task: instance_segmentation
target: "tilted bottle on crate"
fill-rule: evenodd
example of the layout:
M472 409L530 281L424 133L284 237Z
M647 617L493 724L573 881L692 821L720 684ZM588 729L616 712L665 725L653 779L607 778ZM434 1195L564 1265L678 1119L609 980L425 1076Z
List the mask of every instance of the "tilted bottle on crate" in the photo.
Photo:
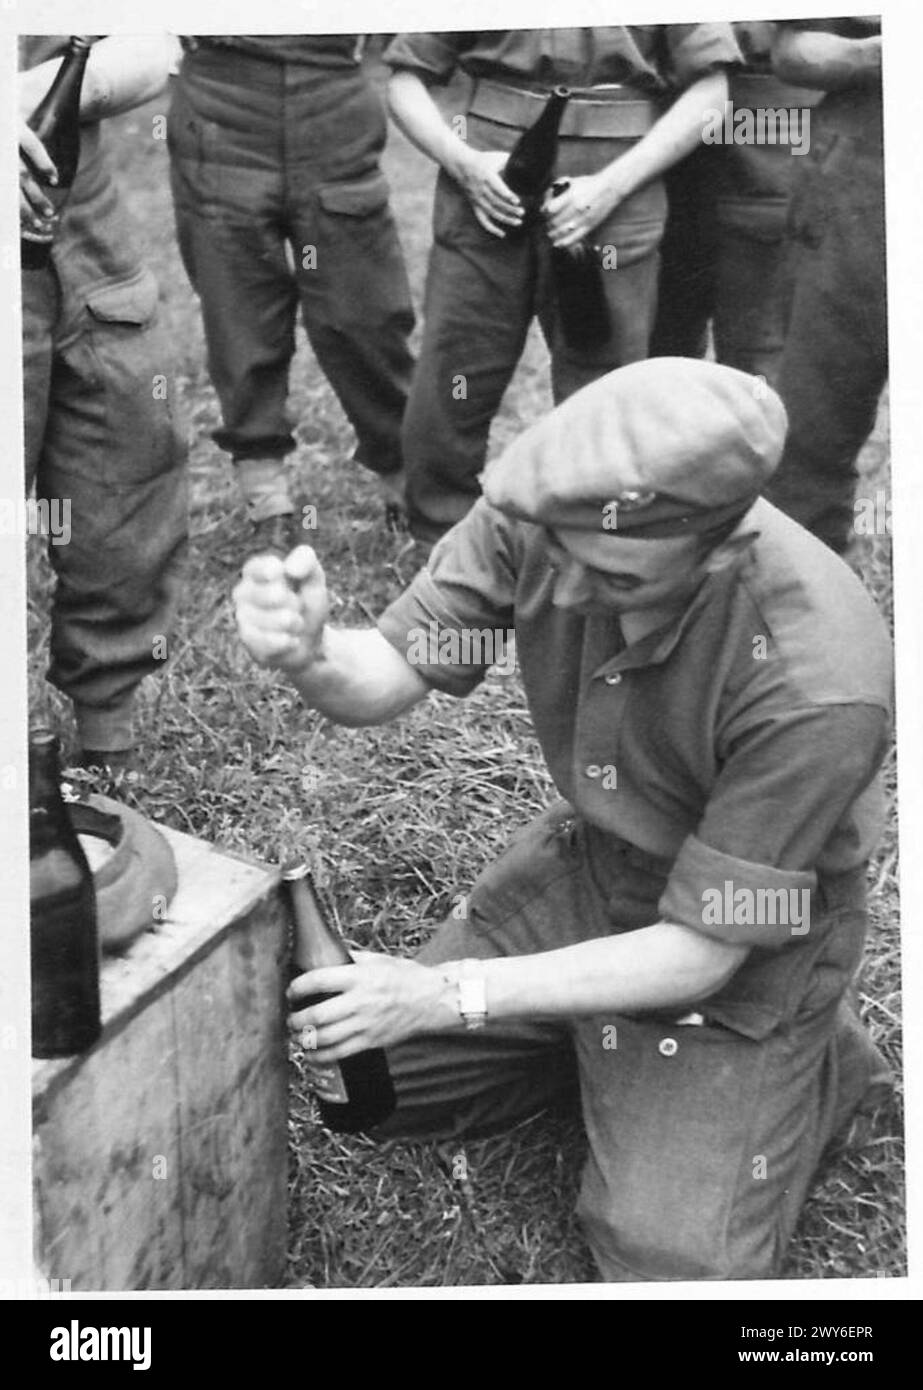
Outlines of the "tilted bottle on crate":
M56 219L60 217L77 173L80 153L80 103L83 80L91 45L88 38L72 36L66 53L48 91L26 122L39 138L56 167L58 180L53 186L32 170L55 209ZM43 236L33 232L21 231L21 263L24 270L41 270L48 262L55 233Z
M309 1060L310 1073L322 1120L332 1130L347 1133L358 1133L380 1123L394 1111L396 1098L384 1051L377 1047L332 1063L319 1064ZM283 872L292 919L292 957L291 978L313 969L353 964L347 947L328 921L320 901L308 866L302 862L284 865ZM335 996L328 993L318 993L299 998L289 1006L293 1012Z
M42 1059L78 1054L92 1045L100 1035L99 956L95 891L91 871L67 811L60 788L59 741L53 732L43 726L31 732L29 743L30 871L32 1026L32 1055Z

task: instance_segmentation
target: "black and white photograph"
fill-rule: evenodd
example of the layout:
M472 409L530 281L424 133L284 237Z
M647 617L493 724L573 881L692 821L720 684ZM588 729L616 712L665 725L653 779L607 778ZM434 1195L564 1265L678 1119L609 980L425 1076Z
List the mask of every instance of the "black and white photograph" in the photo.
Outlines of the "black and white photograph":
M452 28L466 8L406 6L360 7L391 31L341 32L359 6L43 5L23 0L2 14L17 132L4 125L12 237L3 277L12 307L5 456L3 786L21 891L18 988L4 984L0 1053L24 1085L4 1164L26 1185L29 1211L7 1222L6 1297L173 1292L454 1291L636 1297L665 1284L689 1296L844 1297L908 1289L901 977L911 989L901 911L899 830L921 776L906 727L920 704L894 674L919 601L895 596L892 550L918 548L919 483L893 484L890 368L916 350L894 336L893 208L920 167L892 180L889 15L740 15L741 5L627 6L625 25L566 27L557 20L622 17L618 6L517 6L511 29ZM51 1360L107 1359L105 1336L64 1320ZM796 1326L781 1359L821 1359ZM873 1359L861 1336L824 1357ZM122 1359L157 1364L125 1330Z

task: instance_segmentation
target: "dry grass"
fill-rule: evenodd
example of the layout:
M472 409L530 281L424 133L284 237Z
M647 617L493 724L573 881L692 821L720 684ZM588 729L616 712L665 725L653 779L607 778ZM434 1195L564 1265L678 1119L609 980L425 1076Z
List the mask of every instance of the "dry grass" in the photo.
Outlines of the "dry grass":
M118 158L162 288L163 310L176 351L171 376L190 425L192 491L190 576L170 664L142 693L143 773L133 795L151 816L234 849L273 860L295 847L313 854L326 872L340 919L353 942L411 952L519 825L550 799L551 787L527 717L519 679L495 675L466 703L435 697L392 727L353 731L336 728L303 709L286 685L252 665L235 639L228 599L247 529L226 466L208 437L218 417L205 371L200 321L173 243L164 146L149 137L158 102L115 123ZM575 1116L541 1116L498 1138L456 1149L427 1145L375 1146L327 1134L315 1124L296 1054L291 1115L290 1245L287 1284L294 1286L419 1286L588 1281L595 1276L572 1211L583 1141ZM292 374L292 404L300 444L292 463L303 495L317 505L321 523L318 544L344 622L364 623L404 586L411 573L397 540L381 527L379 504L350 457L351 432L303 341ZM785 1272L793 1278L904 1274L901 1120L896 1097L862 1147L822 1168L791 1248ZM894 763L889 768L892 816L871 874L874 925L859 993L866 1023L900 1073L900 977ZM396 210L418 304L429 236L432 172L395 136L387 153ZM30 689L33 708L55 716L69 738L68 705L44 684L49 577L37 544L30 555ZM533 336L494 430L495 449L549 404L547 369L541 342ZM890 560L886 541L861 542L856 562L884 612L890 613ZM888 480L885 412L863 458L871 486Z

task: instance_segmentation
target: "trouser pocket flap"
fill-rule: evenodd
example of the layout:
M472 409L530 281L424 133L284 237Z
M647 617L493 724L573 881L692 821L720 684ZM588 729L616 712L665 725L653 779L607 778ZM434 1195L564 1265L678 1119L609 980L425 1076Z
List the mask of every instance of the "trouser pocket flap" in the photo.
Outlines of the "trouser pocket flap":
M154 276L148 271L128 284L113 284L100 287L89 292L86 298L87 306L94 318L105 323L125 323L140 326L147 324L153 316L158 301L158 287Z
M367 216L385 207L388 201L389 189L385 176L379 171L361 179L322 185L317 191L321 205L326 211L356 217Z

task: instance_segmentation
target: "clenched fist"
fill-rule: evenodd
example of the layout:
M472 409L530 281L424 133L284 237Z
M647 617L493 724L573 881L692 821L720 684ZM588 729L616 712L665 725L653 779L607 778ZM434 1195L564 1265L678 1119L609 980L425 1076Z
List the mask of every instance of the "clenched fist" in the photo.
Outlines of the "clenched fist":
M256 661L263 665L276 667L288 673L303 669L321 659L324 629L329 615L329 599L323 570L312 547L304 545L293 550L284 561L273 555L254 556L247 561L232 595L240 638Z

